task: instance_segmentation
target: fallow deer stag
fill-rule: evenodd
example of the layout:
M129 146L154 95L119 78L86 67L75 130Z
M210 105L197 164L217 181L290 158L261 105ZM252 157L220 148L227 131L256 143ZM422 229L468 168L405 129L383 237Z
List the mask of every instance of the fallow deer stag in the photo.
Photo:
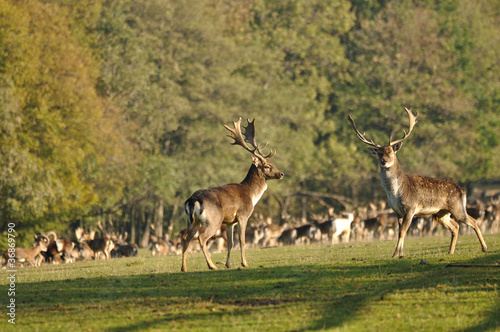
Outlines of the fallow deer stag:
M181 271L187 271L186 264L186 251L193 236L199 231L198 239L210 269L217 269L212 261L207 248L207 242L220 228L223 223L228 224L226 228L228 243L228 252L225 267L230 268L230 254L233 244L233 227L238 224L241 253L241 266L249 267L245 257L245 232L248 219L252 213L255 206L267 188L266 180L283 178L284 174L268 161L275 154L275 150L265 156L262 151L267 145L260 147L255 140L255 129L254 125L255 119L250 123L249 119L243 135L241 131L241 117L234 125L234 129L224 126L231 134L227 136L235 140L231 145L239 145L252 154L252 164L245 179L240 183L233 183L213 188L198 190L185 202L185 210L188 217L187 230L182 240L183 248L182 266ZM248 142L252 147L251 149L247 144Z
M414 216L433 215L438 222L452 232L449 254L454 253L459 227L458 222L466 224L473 228L481 244L483 252L488 250L475 219L468 215L466 211L466 194L465 190L449 180L424 177L404 174L400 167L395 153L401 148L403 142L410 134L416 122L418 114L414 115L409 109L405 108L409 118L409 130L399 139L393 142L391 137L388 145L382 146L366 139L357 129L350 114L348 118L357 136L362 142L371 146L370 151L373 155L377 156L379 161L381 181L386 192L389 204L398 215L399 231L397 245L393 257L403 257L403 248L405 236Z

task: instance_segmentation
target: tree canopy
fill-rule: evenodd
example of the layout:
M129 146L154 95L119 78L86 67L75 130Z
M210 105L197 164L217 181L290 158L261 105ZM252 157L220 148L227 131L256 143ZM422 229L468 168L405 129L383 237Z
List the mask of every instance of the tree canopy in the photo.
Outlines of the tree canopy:
M35 231L52 229L69 232L74 224L89 226L103 218L130 232L135 242L151 222L162 227L182 228L183 203L194 190L243 180L251 159L243 149L231 146L224 125L241 118L256 119L257 140L278 151L272 162L286 174L284 180L273 182L254 213L279 220L284 212L300 216L305 207L314 210L337 204L332 197L337 194L355 205L383 197L376 165L352 131L346 117L350 113L371 139L385 144L390 135L399 136L408 122L403 107L419 112L419 121L399 156L405 172L450 178L467 187L481 181L500 181L500 71L500 5L498 1L434 0L419 1L291 0L199 1L123 0L69 1L60 0L0 1L0 231L5 231L7 222L15 222L23 240ZM304 192L325 195L319 204L314 195L304 201Z

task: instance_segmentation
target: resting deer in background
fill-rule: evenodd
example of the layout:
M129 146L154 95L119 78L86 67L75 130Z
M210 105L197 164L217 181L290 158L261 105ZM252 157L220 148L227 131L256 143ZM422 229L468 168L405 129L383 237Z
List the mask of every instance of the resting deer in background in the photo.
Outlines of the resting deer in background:
M377 156L380 164L380 173L382 184L386 192L389 204L398 215L399 231L397 245L393 257L403 257L403 248L405 236L414 216L433 215L438 222L451 231L452 236L449 251L449 255L454 253L459 227L458 222L466 224L473 228L481 244L484 253L488 250L475 219L468 215L466 211L466 194L465 190L449 180L424 177L404 174L400 167L395 153L401 148L403 142L410 134L416 122L417 117L409 109L405 108L409 118L409 131L405 132L402 138L392 142L392 136L388 146L383 146L376 144L372 141L368 141L357 129L350 114L348 118L358 138L364 143L369 145L371 153Z
M252 213L255 206L267 188L266 180L283 178L284 174L268 161L274 155L276 151L264 156L262 150L268 144L261 148L255 141L255 129L254 125L255 119L251 122L247 119L248 123L243 136L240 129L241 117L234 125L234 130L225 125L225 128L232 133L228 136L234 140L233 145L239 145L252 154L252 164L245 179L240 183L233 183L213 188L196 191L185 203L185 210L188 217L187 231L182 240L183 248L182 266L181 271L187 271L186 266L187 250L190 242L194 235L199 231L198 239L210 269L217 269L212 261L207 248L207 242L220 228L223 223L228 224L226 228L228 245L228 253L225 267L230 268L230 254L233 244L233 227L238 224L241 253L241 263L243 267L248 267L245 255L245 232L248 219ZM252 147L251 149L247 144L248 142Z

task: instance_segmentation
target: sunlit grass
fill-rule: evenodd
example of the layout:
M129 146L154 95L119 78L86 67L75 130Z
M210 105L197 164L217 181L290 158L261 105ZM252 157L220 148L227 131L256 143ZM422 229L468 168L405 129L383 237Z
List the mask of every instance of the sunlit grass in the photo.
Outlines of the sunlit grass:
M500 235L485 236L490 251L484 255L476 238L468 235L459 237L455 255L447 255L449 238L408 238L405 244L406 257L402 259L391 259L395 241L325 245L296 246L247 250L247 259L251 268L239 268L239 249L232 254L233 269L223 269L226 252L212 254L213 260L220 269L216 271L208 270L202 253L193 253L188 256L188 273L180 273L181 256L152 257L143 249L138 257L19 269L16 275L16 330L37 331L59 330L88 331L183 330L206 331L301 331L322 330L377 331L383 330L474 331L494 330L500 328L500 303L498 291L500 269L495 267L485 268L472 267L466 268L446 267L449 263L484 264L494 265L500 263ZM7 299L7 271L1 271L2 298ZM11 328L4 313L0 322L0 330ZM422 258L430 264L420 265Z

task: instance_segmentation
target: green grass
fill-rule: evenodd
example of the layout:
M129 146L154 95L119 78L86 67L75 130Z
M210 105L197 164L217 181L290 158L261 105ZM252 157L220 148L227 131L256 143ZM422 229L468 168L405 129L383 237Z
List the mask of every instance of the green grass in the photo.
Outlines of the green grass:
M16 324L14 329L7 321L7 271L0 272L0 285L2 296L0 330L39 331L124 331L151 330L174 331L310 331L320 330L353 331L491 331L500 329L500 300L498 290L500 267L445 267L450 263L481 264L500 264L500 235L484 236L490 251L482 254L478 240L473 235L459 236L455 255L447 255L449 238L408 238L405 242L406 257L402 259L391 259L396 241L326 245L298 246L247 250L247 259L251 268L239 268L239 249L232 252L233 269L224 269L225 253L213 254L213 260L220 269L216 271L208 270L202 253L193 253L188 256L188 273L180 273L181 256L150 257L148 251L141 251L138 257L19 269L16 276ZM421 259L425 259L430 265L420 265Z

